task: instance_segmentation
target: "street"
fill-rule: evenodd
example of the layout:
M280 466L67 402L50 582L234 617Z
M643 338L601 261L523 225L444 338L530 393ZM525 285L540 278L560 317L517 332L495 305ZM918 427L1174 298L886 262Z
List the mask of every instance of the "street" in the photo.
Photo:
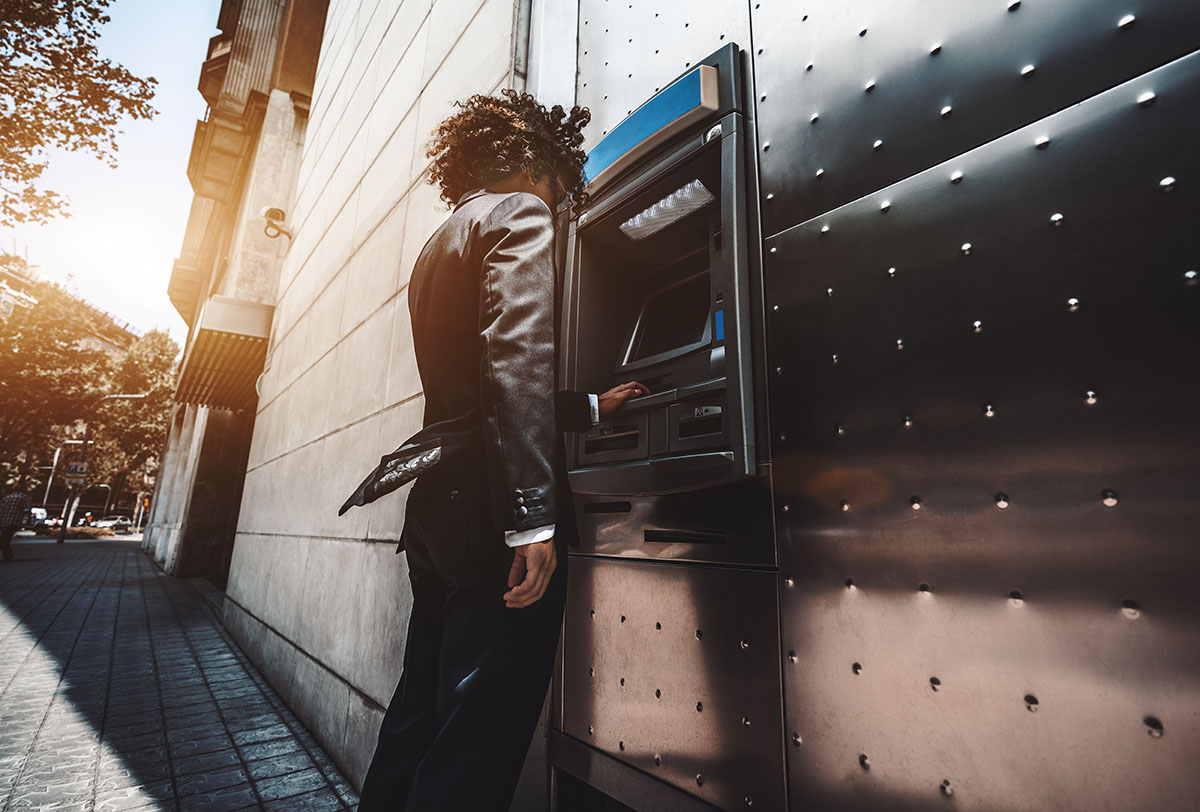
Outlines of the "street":
M58 545L23 533L14 540L15 561L0 565L0 810L352 810L358 799L330 759L227 635L216 611L222 594L200 579L178 579L161 574L139 550L137 535Z

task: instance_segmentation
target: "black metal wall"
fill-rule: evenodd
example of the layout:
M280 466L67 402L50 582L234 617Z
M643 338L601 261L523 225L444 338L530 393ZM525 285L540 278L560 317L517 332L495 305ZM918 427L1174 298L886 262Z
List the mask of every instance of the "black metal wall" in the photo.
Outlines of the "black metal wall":
M1200 529L1200 381L1196 374L1200 334L1200 103L1200 4L1184 2L1005 2L775 2L752 3L767 316L790 809L1200 809L1200 776L1192 765L1200 748Z

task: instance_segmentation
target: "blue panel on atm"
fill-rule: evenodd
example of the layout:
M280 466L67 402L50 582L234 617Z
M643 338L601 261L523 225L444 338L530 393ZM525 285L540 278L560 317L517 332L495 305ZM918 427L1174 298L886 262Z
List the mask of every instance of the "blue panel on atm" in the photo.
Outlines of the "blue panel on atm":
M715 327L714 332L716 341L724 341L725 335L723 313L723 309L717 309L714 316L715 322Z
M699 66L650 99L618 125L589 152L585 167L585 182L594 179L604 170L647 138L679 118L702 106L702 93L701 72Z

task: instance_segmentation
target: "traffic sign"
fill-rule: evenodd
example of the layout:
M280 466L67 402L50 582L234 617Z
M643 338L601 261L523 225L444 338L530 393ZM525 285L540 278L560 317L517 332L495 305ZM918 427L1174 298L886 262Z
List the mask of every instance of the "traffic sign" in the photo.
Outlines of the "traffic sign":
M68 485L75 486L83 484L86 473L88 464L84 461L74 461L68 463L65 478Z

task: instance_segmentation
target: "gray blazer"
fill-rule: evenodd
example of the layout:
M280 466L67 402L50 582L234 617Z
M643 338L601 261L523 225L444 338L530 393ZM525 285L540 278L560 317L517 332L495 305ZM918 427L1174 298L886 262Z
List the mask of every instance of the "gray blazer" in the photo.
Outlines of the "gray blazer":
M473 188L458 200L452 213L425 244L413 267L408 296L414 347L425 398L424 426L460 417L477 408L480 414L482 448L466 457L485 465L493 530L525 530L557 521L556 535L570 535L575 521L567 489L561 431L582 431L591 425L587 393L560 391L556 387L559 286L554 259L554 217L544 202L532 193L495 193Z

